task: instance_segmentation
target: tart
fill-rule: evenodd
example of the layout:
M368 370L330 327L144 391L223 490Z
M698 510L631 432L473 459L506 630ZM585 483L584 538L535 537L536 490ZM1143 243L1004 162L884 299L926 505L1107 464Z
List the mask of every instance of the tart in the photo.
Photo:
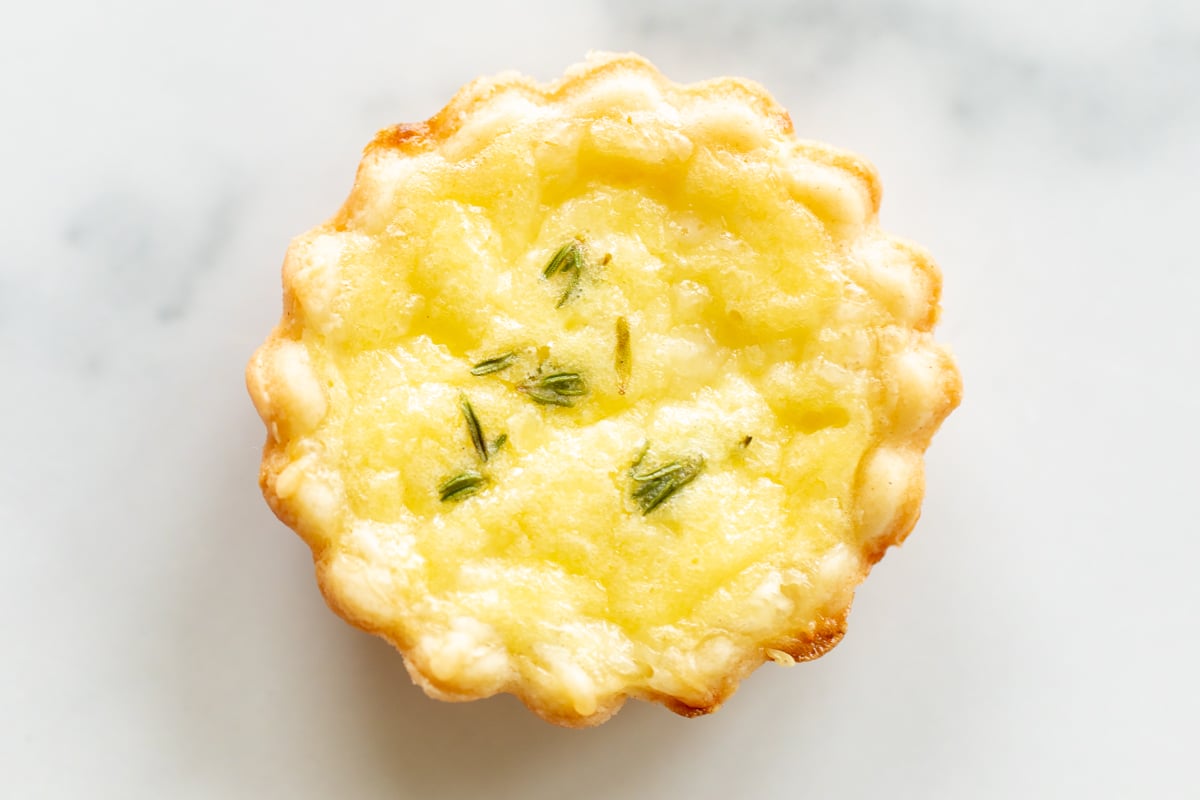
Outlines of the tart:
M268 431L259 481L270 508L312 548L320 590L337 614L398 648L414 681L435 698L463 701L512 692L544 719L570 727L600 724L634 696L690 716L712 712L763 662L793 663L819 657L841 640L855 588L889 547L903 541L917 520L924 489L923 454L940 423L959 401L961 385L955 362L931 334L939 313L940 273L924 250L878 229L880 186L872 165L853 154L795 137L789 115L760 86L736 78L675 85L639 56L597 54L546 86L512 73L474 81L430 121L383 129L366 148L350 197L329 221L292 241L283 265L283 318L248 364L248 388Z

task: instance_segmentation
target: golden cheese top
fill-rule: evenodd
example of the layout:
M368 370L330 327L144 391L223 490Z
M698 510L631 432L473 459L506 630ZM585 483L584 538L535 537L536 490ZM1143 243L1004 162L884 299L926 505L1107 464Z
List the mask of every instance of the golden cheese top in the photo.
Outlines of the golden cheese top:
M959 396L958 372L929 334L938 313L939 275L920 249L881 234L875 223L880 193L872 167L854 156L793 137L789 117L760 87L730 78L679 87L633 56L595 56L546 88L514 75L473 82L429 122L384 130L367 149L350 198L331 221L292 242L284 267L285 315L248 367L250 390L269 429L261 482L272 507L312 545L322 589L339 614L397 645L415 679L433 695L458 700L511 691L549 720L576 725L603 721L629 696L660 700L683 714L712 710L758 663L816 657L840 638L854 587L874 561L914 525L922 492L922 451Z

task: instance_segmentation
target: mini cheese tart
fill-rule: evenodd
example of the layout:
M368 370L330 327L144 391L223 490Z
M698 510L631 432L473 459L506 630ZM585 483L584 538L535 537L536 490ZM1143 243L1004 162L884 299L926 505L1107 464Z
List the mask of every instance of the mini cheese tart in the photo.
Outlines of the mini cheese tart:
M512 74L472 82L430 121L385 129L367 147L350 196L331 220L293 241L283 266L284 317L248 365L248 387L268 431L260 482L271 509L312 547L320 589L338 615L397 646L414 681L437 699L466 700L512 692L546 720L572 727L602 723L630 696L657 701L688 717L713 711L766 659L786 664L821 656L841 639L855 587L889 546L902 542L917 520L923 492L923 451L961 394L956 365L930 335L939 311L940 273L923 250L878 230L879 183L867 161L825 145L796 139L787 113L759 86L732 78L677 86L636 56L594 55L549 86Z

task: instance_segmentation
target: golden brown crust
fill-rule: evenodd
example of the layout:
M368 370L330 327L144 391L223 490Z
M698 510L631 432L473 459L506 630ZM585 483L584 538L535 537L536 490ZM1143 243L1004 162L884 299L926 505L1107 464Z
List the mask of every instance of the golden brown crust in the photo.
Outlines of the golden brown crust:
M353 192L330 222L295 241L284 266L284 313L279 325L251 360L246 373L248 389L268 430L259 478L263 494L276 516L312 547L318 583L329 606L349 623L388 640L400 651L412 679L433 697L453 701L473 700L501 692L516 694L533 712L556 724L577 728L599 724L618 711L628 695L657 702L684 716L699 716L716 710L735 690L740 681L766 661L809 661L831 650L844 635L853 589L890 547L900 544L916 524L924 491L923 454L935 430L961 400L961 379L950 355L929 337L940 311L941 274L926 252L916 245L868 232L862 238L868 245L859 261L865 284L889 279L884 273L899 252L916 277L894 300L905 345L896 352L919 352L929 362L911 367L920 391L929 393L923 407L913 410L897 399L894 422L880 430L878 446L859 465L857 499L863 507L861 565L845 577L844 589L817 622L779 636L735 662L718 684L697 695L681 696L640 687L602 699L592 714L572 713L540 696L529 686L512 676L484 690L440 680L414 655L412 637L402 626L390 625L371 612L341 575L328 540L341 506L337 486L315 469L297 469L311 455L295 451L297 441L320 421L323 400L315 399L301 347L307 305L316 305L307 294L300 254L322 232L345 230L370 200L368 165L380 153L401 153L411 157L439 150L499 96L516 94L541 105L565 102L616 75L635 73L654 82L666 93L682 96L713 94L735 98L782 135L792 135L791 119L760 86L727 78L682 88L670 82L643 58L625 55L597 57L569 72L563 80L544 86L514 74L479 80L462 89L444 109L426 122L393 126L380 132L367 147ZM817 142L794 142L795 150L814 164L827 166L857 181L866 200L862 215L873 226L882 193L875 169L863 159ZM885 389L902 398L911 392L901 376Z
M667 79L647 60L632 53L595 58L569 72L562 80L542 86L526 77L512 73L477 80L462 88L442 110L425 122L399 124L380 131L366 149L366 153L381 149L393 149L409 155L434 149L461 129L462 123L480 107L498 94L515 93L541 104L564 102L593 86L621 73L636 73L655 82L658 87L667 92L680 91L680 87ZM774 124L782 134L791 135L794 130L790 116L761 86L749 81L733 78L718 78L684 89L698 94L713 93L733 95ZM860 160L847 154L824 148L829 157L855 164L850 171L865 170L873 175L873 171ZM815 152L824 147L818 143L809 143Z
M882 186L875 167L868 161L852 153L836 149L822 142L808 141L797 141L796 149L807 158L845 172L859 180L865 187L870 200L870 210L872 217L878 213L882 198ZM789 118L789 132L791 126Z

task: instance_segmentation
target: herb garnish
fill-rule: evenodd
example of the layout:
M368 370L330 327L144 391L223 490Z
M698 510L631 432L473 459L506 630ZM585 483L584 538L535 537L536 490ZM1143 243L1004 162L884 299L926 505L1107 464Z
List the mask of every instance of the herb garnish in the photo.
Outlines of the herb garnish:
M517 354L510 350L509 352L484 360L474 365L470 371L472 375L481 376L500 371L511 365L517 359Z
M461 500L478 492L487 485L488 479L484 474L473 469L467 469L449 478L438 486L439 497L443 502ZM465 395L461 395L459 405L466 422L472 445L482 461L486 463L491 455L497 453L507 440L507 433L502 433L491 443L487 442L480 423L471 404Z
M516 387L521 391L540 404L567 407L573 406L575 397L581 396L587 393L586 383L579 373L569 372L555 372L532 379Z
M488 461L489 451L480 423L469 401L464 395L460 400L460 407L467 424L469 434L474 448L484 462Z
M624 396L631 373L631 359L630 334L628 322L625 316L619 316L616 321L616 344L614 360L614 367L618 377L618 393Z
M448 479L438 486L438 490L441 501L459 501L480 491L487 483L486 478L478 472L471 470L467 470Z
M584 256L582 244L579 240L573 240L559 248L543 270L543 278L548 279L559 273L571 273L567 287L556 304L556 308L561 308L571 296L579 284L584 264Z
M673 461L647 472L637 473L636 469L645 455L645 449L630 469L630 476L635 483L632 493L633 498L638 504L645 516L668 499L680 489L695 479L700 473L704 465L704 459L700 456L690 456Z
M488 457L495 455L509 438L509 434L501 433L490 445L484 437L484 429L465 395L458 398L458 406L462 411L463 420L467 420L467 432L470 436L470 441L482 461L487 462ZM438 486L438 495L443 502L468 498L487 485L487 477L472 468L462 471L453 477L449 477Z

